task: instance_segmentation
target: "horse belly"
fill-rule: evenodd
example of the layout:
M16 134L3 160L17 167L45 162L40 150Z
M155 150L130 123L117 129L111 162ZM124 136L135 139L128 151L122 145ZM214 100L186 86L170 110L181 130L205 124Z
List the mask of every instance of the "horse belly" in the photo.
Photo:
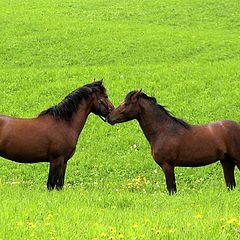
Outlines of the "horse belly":
M47 148L39 143L34 143L34 141L25 141L24 139L21 141L9 141L5 144L1 144L0 149L0 156L1 156L7 159L17 162L27 163L46 162L48 161L47 152Z
M39 154L31 152L24 152L12 151L6 151L2 150L4 151L0 151L0 156L6 159L21 163L32 163L43 162L47 162L49 161L46 155L44 154Z
M188 153L182 154L179 157L176 161L176 166L184 166L195 167L208 165L217 161L223 158L224 157L224 153L219 152L217 149L212 149L205 152L203 150L199 152L197 151L188 151Z
M175 166L186 167L196 167L205 166L215 162L219 160L218 159L209 157L205 157L207 158L199 158L189 159L181 160L176 162Z

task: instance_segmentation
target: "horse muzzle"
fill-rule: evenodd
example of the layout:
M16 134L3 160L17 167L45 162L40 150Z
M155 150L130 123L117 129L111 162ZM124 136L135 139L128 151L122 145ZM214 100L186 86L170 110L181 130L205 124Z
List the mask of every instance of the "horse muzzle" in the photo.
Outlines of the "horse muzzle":
M116 124L115 123L114 119L111 117L111 114L108 114L106 118L106 122L112 125Z

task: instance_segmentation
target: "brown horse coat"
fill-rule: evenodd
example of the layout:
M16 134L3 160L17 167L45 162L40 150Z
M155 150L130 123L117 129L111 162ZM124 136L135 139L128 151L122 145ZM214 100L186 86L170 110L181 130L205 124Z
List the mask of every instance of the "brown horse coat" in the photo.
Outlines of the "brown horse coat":
M24 163L50 162L50 168L47 186L49 189L58 188L62 188L64 184L64 179L67 162L74 154L77 142L86 120L90 112L105 117L109 114L113 106L107 97L105 89L101 81L97 81L90 84L85 85L72 92L61 102L57 105L50 108L43 112L36 118L23 119L0 115L0 156L17 162Z
M116 123L125 122L134 119L138 121L143 131L151 146L151 152L153 157L156 162L163 170L165 175L168 192L171 193L176 192L176 187L174 169L175 166L187 166L194 167L207 165L220 160L223 168L226 184L230 190L236 186L234 175L234 166L237 165L240 169L240 124L228 120L202 125L191 125L180 119L173 116L162 106L157 103L155 98L148 96L140 91L131 91L122 103L108 115L107 120L112 125Z

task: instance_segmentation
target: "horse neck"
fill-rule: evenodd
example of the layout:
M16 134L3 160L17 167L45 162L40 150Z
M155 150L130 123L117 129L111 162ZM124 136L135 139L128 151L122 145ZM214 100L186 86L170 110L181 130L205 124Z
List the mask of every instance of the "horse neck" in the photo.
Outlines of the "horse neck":
M78 111L72 115L72 117L69 121L69 125L74 132L76 138L77 140L84 126L88 116L90 114L91 110L91 106L92 100L85 100L79 105L78 110Z
M161 111L157 106L147 100L143 99L142 98L139 102L140 108L139 116L137 119L142 129L144 134L150 143L151 144L153 144L156 139L159 138L159 135L164 134L165 136L165 132L168 131L171 126L171 121L170 117L165 114L164 112L160 113L159 111Z

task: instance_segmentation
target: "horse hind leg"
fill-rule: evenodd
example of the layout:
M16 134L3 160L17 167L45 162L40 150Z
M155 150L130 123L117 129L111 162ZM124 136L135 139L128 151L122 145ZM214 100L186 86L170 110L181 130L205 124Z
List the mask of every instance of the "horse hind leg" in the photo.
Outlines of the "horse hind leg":
M239 147L235 146L229 151L228 155L232 160L233 158L234 163L238 168L240 171L240 151Z
M234 189L236 186L236 184L234 174L235 163L234 159L228 156L225 156L225 157L221 162L223 169L225 181L228 188L230 190Z

